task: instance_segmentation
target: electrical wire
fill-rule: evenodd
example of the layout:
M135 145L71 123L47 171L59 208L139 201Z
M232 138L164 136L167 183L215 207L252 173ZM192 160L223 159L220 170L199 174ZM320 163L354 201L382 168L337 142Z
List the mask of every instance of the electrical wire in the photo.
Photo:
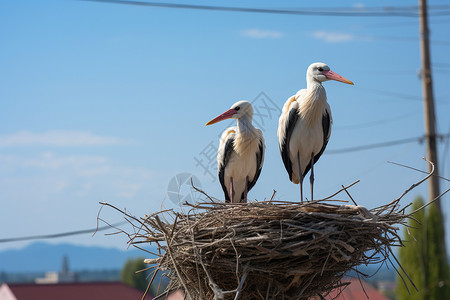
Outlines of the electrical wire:
M301 15L341 16L368 17L388 17L392 16L397 17L411 17L415 18L419 17L418 8L409 6L407 7L391 7L369 8L357 9L359 8L342 9L336 10L336 8L304 9L297 9L293 10L283 9L270 9L246 7L233 7L202 5L187 4L138 1L112 0L76 0L78 1L82 1L104 3L129 5L153 7L179 9L204 10L234 12L259 13L274 14ZM429 16L445 16L450 15L450 11L447 11L446 8L440 8L440 11L430 11Z
M367 150L392 146L409 143L413 143L417 142L419 143L423 142L424 138L422 135L421 137L417 137L398 140L378 143L358 146L339 149L331 149L324 152L324 154L338 154Z
M20 237L10 238L6 238L0 239L0 243L13 242L21 241L34 240L48 239L64 237L69 236L93 233L106 230L111 228L125 224L128 221L122 221L122 222L114 224L91 229L82 230L67 232L52 234L40 235L32 236Z
M425 141L426 137L424 134L423 136L410 138L391 141L372 144L358 146L339 149L331 149L324 152L324 154L339 154L353 152L373 149L394 146L402 144L411 143L417 143L421 144ZM450 138L450 133L436 136L441 141Z
M420 111L416 109L416 110L410 112L405 114L399 115L389 118L382 119L374 121L366 122L357 124L345 125L339 125L333 126L333 130L347 130L360 129L379 125L397 121L403 119L410 117L410 116L418 114Z

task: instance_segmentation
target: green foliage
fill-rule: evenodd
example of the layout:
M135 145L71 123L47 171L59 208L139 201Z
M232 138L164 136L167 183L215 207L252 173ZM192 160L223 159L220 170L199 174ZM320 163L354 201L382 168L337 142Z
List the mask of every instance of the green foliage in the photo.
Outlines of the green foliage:
M445 251L445 235L443 221L440 213L435 204L431 204L426 211L422 210L418 212L413 216L421 225L413 220L409 220L408 225L418 227L417 229L409 229L410 235L405 227L404 231L405 247L401 248L399 252L399 259L401 264L415 284L420 292L416 292L407 279L403 276L407 282L411 295L409 295L400 277L397 278L397 291L396 289L397 300L435 300L446 299L450 293L450 276L449 267ZM419 197L414 201L413 210L421 207L424 203L423 198Z
M127 260L121 272L121 282L132 287L145 291L147 287L148 283L147 278L148 273L146 271L137 273L135 272L140 271L148 267L144 263L144 258L138 258L136 259L131 259Z
M399 259L401 264L416 286L421 291L423 291L424 282L423 270L425 269L423 257L424 258L425 233L423 229L425 218L424 210L421 210L414 214L415 220L408 220L408 226L413 228L404 228L403 233L403 237L405 241L405 247L399 248ZM397 282L397 289L396 287L397 300L420 300L424 299L422 294L416 292L414 288L410 283L406 276L402 275L411 294L410 296L402 280L398 275ZM424 205L424 199L419 197L413 202L412 210L415 210Z
M445 235L442 217L436 205L431 205L428 211L427 223L428 245L427 253L428 269L428 279L429 299L447 299L448 295L450 295L450 279L449 272L445 250L445 247L443 247L442 240Z

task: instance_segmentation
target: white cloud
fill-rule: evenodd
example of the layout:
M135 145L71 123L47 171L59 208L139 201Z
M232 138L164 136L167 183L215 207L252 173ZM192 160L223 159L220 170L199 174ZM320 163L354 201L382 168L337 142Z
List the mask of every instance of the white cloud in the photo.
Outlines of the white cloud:
M22 199L27 192L33 193L38 190L42 200L54 195L76 194L82 196L100 194L129 199L134 197L149 186L153 174L147 169L139 167L129 167L120 165L104 156L90 155L60 155L50 152L43 152L36 156L6 155L0 155L0 169L7 170L0 177L0 187L15 195L20 194Z
M313 38L320 40L322 40L329 43L338 43L351 41L355 39L355 35L348 33L336 32L322 31L315 31L313 34Z
M362 11L364 11L366 6L362 3L355 3L353 7L357 10Z
M36 157L23 157L11 155L0 155L0 162L15 168L31 168L45 170L82 170L89 168L103 166L108 163L108 159L102 156L84 155L80 155L58 156L51 152L44 152Z
M129 142L115 137L103 136L97 135L87 131L54 130L39 133L35 133L30 131L22 131L1 136L0 137L0 147L31 146L57 146L61 147L68 146L105 146L123 144L129 143Z
M250 29L242 30L240 33L242 36L259 39L274 38L280 38L284 36L284 33L279 31L267 30L260 29L254 28L256 29Z

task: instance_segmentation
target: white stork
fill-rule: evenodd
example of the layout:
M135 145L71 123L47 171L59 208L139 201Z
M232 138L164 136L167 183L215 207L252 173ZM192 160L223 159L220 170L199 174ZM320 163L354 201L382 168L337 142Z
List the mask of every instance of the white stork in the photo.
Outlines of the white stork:
M310 169L311 200L313 200L313 190L314 174L313 166L318 160L325 149L330 137L332 120L331 110L327 100L326 92L321 83L330 80L334 80L353 85L351 81L331 71L328 65L318 62L310 65L306 73L307 89L302 89L288 99L284 105L279 121L278 134L279 146L283 162L288 173L290 180L295 184L300 183L300 193L301 201L303 201L303 194L302 185L303 179Z
M237 120L237 126L227 128L222 134L220 141L217 158L218 166L218 177L225 195L225 201L233 203L247 202L247 194L255 184L260 174L264 159L264 139L261 130L256 128L252 125L253 109L251 103L247 101L240 101L232 105L230 109L208 122L206 125L210 125L223 120L231 118Z

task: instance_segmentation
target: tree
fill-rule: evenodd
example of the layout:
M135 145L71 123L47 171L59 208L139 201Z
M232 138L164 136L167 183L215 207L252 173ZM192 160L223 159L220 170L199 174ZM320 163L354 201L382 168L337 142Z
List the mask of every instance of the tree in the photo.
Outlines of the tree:
M429 299L448 299L448 295L450 295L450 275L446 257L445 248L441 246L445 235L443 224L442 215L437 205L432 204L428 209L427 224L427 231L428 247L427 251L428 271L428 287Z
M424 282L424 277L423 270L425 270L424 262L425 240L425 232L424 232L421 224L424 224L425 218L425 214L424 210L421 210L414 214L415 220L410 219L408 222L408 227L404 227L403 234L406 246L399 249L399 259L401 264L416 286L421 291L423 290ZM424 299L422 294L415 291L413 287L405 276L403 277L411 294L410 296L403 283L403 281L398 275L397 282L397 289L396 287L397 300L420 300ZM412 208L413 211L424 205L424 200L420 196L414 202Z
M444 232L443 221L437 205L431 204L427 209L423 209L414 214L414 218L420 223L410 219L407 226L416 227L404 230L405 247L401 248L399 252L399 259L402 266L415 284L420 292L416 292L410 283L406 279L411 295L409 295L400 277L398 275L397 284L396 299L401 300L411 299L418 300L435 300L446 299L450 293L450 274L445 251L442 245L444 238ZM412 209L413 211L424 205L424 199L418 196L414 202Z
M144 262L144 258L138 258L136 259L128 259L125 264L121 272L121 282L129 286L145 291L147 287L148 283L147 278L148 272L146 271L141 272L137 273L136 272L148 268Z

